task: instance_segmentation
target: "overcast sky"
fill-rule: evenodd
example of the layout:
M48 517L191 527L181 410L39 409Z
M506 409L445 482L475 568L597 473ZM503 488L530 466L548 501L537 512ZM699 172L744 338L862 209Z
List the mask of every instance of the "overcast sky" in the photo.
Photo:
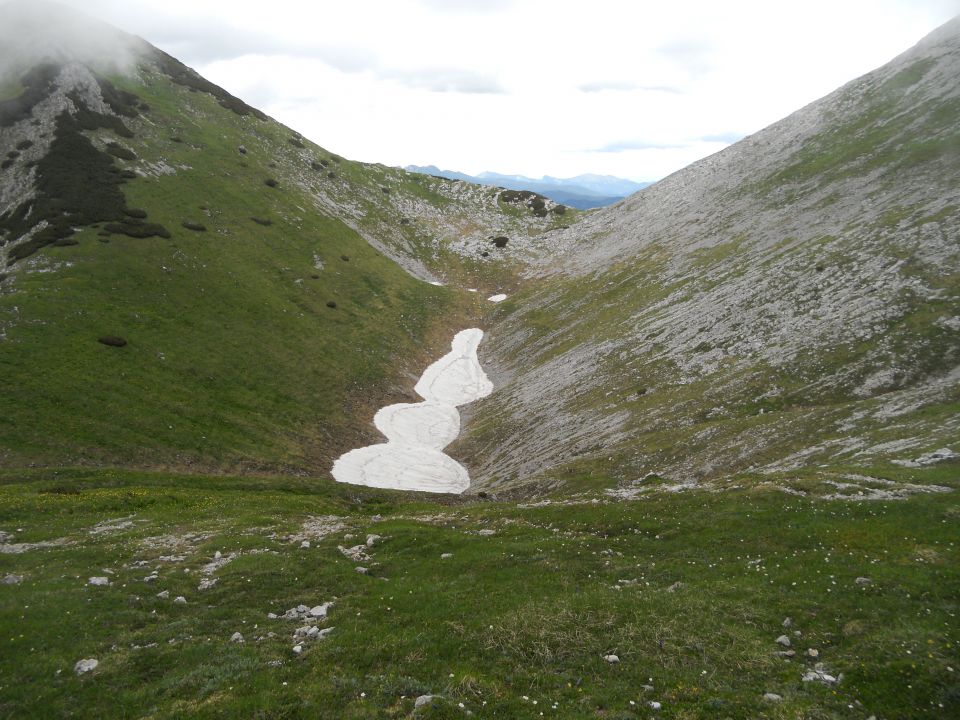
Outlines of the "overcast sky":
M656 180L759 129L899 54L960 10L960 0L727 0L582 0L349 0L302 2L287 0L62 0L66 3L147 39L232 92L330 150L352 159L396 165L430 164L471 173L484 171L565 177L583 173L611 174L636 180Z

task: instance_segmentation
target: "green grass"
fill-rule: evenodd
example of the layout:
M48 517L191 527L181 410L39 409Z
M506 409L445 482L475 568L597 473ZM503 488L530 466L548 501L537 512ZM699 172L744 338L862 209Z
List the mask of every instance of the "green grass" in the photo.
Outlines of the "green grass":
M9 717L405 717L420 693L445 695L425 717L459 717L458 702L481 717L648 717L647 701L662 702L661 717L946 717L958 711L956 614L960 589L956 497L859 504L792 497L770 490L652 495L635 502L528 508L466 499L442 502L313 480L217 478L62 470L5 473L0 490L0 529L14 532L16 542L65 541L63 545L0 557L0 571L25 577L0 593L0 627L8 647L0 660L0 712ZM298 623L267 619L265 613L334 599L331 636L295 658L290 637ZM344 529L304 550L287 538L309 515L343 517ZM385 537L372 548L371 574L361 576L335 546L361 543L370 531ZM835 688L800 681L814 647L832 674L845 676ZM198 592L199 569L218 551L240 555L216 573L217 585ZM785 616L798 657L790 662L774 656ZM131 520L128 528L92 536L89 529L105 519ZM87 656L101 661L94 674L76 678L72 665ZM196 539L177 548L145 539L193 534ZM185 606L155 597L162 589L189 599ZM92 575L109 575L110 587L86 586ZM762 693L780 693L785 702L769 706ZM247 639L241 646L228 641L237 630ZM601 658L610 652L621 658L614 667ZM159 580L142 581L156 567Z

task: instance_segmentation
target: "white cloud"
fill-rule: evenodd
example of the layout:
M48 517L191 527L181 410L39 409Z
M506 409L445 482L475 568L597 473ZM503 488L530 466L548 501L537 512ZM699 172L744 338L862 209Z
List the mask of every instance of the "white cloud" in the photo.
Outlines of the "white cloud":
M239 96L335 152L357 159L390 164L432 164L473 173L489 170L537 175L615 174L639 180L658 178L761 128L900 53L956 12L956 0L808 0L804 4L746 0L731 3L691 0L652 4L615 0L594 0L590 5L570 0L324 0L318 2L227 0L65 0L71 4L148 39Z

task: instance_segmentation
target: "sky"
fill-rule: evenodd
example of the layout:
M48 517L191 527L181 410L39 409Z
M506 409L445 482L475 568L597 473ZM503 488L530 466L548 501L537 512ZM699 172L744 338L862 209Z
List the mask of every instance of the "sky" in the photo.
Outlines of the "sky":
M308 3L289 0L61 0L67 4L146 39L236 95L329 150L355 160L402 166L415 163L475 174L483 171L564 177L585 173L606 174L641 181L657 180L756 131L896 56L960 11L960 0L726 0L580 0L317 0Z

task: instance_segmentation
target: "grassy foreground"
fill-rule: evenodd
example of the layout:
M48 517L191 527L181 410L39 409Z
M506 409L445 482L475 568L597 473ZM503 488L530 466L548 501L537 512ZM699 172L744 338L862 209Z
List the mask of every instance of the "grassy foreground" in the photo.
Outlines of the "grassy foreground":
M846 502L797 497L765 489L652 494L630 502L575 500L528 506L475 498L419 497L333 484L323 480L190 477L117 471L7 471L0 479L0 575L9 577L0 587L0 717L223 717L300 718L463 717L466 710L478 717L733 718L897 718L956 717L960 712L958 500L953 494L923 495L897 502ZM313 606L335 602L320 627L334 627L328 638L307 643L299 656L292 651L299 621L266 618L300 605ZM380 536L358 561L337 549L364 543L369 532ZM801 680L817 661L839 684ZM99 660L96 670L78 677L73 665L85 657ZM789 635L796 659L777 657L781 634ZM918 482L940 481L948 469L915 472ZM444 696L414 712L414 698L425 693ZM110 579L108 587L87 584L96 575Z

